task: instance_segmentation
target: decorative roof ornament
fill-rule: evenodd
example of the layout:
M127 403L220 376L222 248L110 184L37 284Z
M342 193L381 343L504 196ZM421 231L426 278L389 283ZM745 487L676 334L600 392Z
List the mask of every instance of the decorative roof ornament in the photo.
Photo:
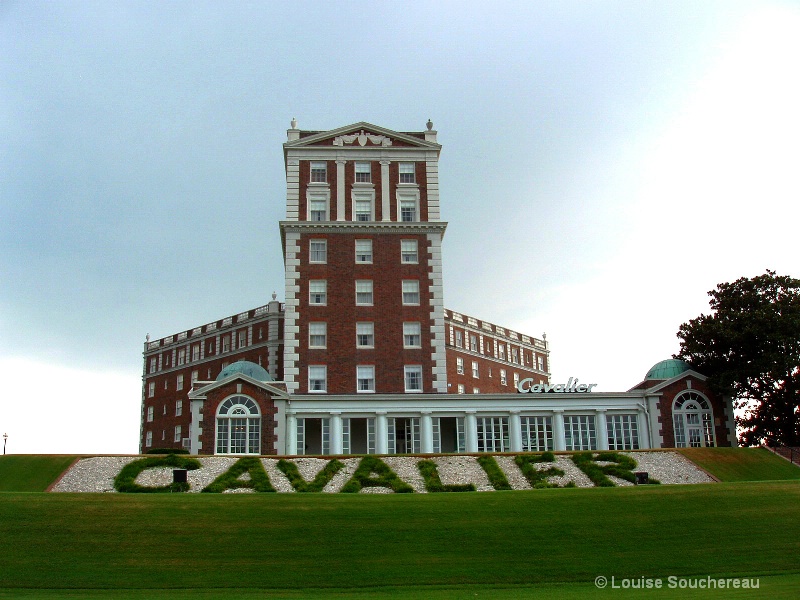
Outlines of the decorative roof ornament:
M297 129L297 122L296 118L293 118L291 121L291 128L293 129Z
M378 135L367 133L362 129L359 134L345 135L335 137L333 143L334 146L340 146L353 144L356 140L360 146L365 146L368 140L374 144L388 147L392 145L392 140L384 135Z
M274 302L277 298L277 293L274 291L273 291L272 295L272 299Z
M433 123L431 119L429 118L426 124L427 130L430 131L431 131L433 127Z

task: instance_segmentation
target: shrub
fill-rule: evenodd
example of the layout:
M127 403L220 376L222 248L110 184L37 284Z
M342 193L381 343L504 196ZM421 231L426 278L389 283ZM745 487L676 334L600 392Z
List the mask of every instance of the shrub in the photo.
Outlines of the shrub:
M538 488L559 487L555 484L550 483L547 479L553 476L564 476L564 471L554 467L544 470L538 470L534 465L537 463L551 463L555 462L555 455L551 452L546 452L539 455L519 455L515 457L515 462L519 467L521 471L533 488Z
M441 481L436 463L429 460L421 460L416 464L424 480L425 487L427 491L432 493L443 492L455 492L476 491L475 484L452 484L444 485Z
M296 464L286 460L282 459L277 462L277 468L285 474L293 488L298 492L321 492L339 470L344 467L343 463L335 459L330 460L311 482L306 481L300 474Z
M595 485L603 487L613 487L614 483L606 475L610 475L634 483L636 479L633 471L636 467L636 463L631 457L615 452L601 452L594 455L590 452L580 452L572 455L572 460L592 481ZM616 463L617 464L599 465L597 461L602 462ZM657 480L651 479L650 484L659 484Z
M492 486L496 490L511 490L512 488L505 475L500 468L493 456L483 455L477 458L477 461L486 473Z
M183 448L153 448L146 451L145 454L149 455L154 454L159 455L182 454L189 454L189 451Z
M188 491L189 487L188 483L173 483L168 485L151 487L137 484L135 480L140 473L148 469L158 467L171 467L190 470L200 469L201 465L196 459L179 456L175 454L170 454L166 456L144 458L132 462L127 465L119 472L114 481L114 486L117 491L127 493L150 493L183 492Z
M250 488L257 492L275 492L267 474L259 458L255 457L242 457L224 473L219 476L210 484L201 491L207 493L221 493L229 489L233 489ZM244 474L248 474L250 478L247 480L240 479Z
M364 487L387 487L398 493L409 493L413 492L413 488L399 478L385 462L373 456L365 456L361 460L357 469L349 481L345 484L341 490L342 493L357 493Z

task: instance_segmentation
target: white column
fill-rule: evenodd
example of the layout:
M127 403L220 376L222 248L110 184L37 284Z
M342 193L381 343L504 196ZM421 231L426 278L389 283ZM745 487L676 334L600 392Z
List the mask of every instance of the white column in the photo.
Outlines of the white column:
M640 409L637 412L637 423L639 443L639 449L648 449L652 447L650 439L648 419L644 410Z
M382 221L391 221L390 206L390 180L389 169L390 161L383 160L385 161L380 161L381 167L381 195L382 217Z
M608 450L608 433L606 415L606 409L597 409L596 412L597 444L598 451Z
M553 432L555 451L563 451L566 449L565 444L565 436L563 412L560 408L553 411Z
M386 412L376 412L376 452L379 454L388 454L388 421Z
M422 453L433 453L433 433L431 412L426 411L421 413L421 419L420 423L421 427L421 449Z
M522 451L521 424L521 420L518 409L510 411L509 426L510 430L509 432L510 436L511 452L518 452Z
M467 411L465 418L465 432L466 452L478 452L477 433L477 423L475 411Z
M336 455L342 454L342 418L340 412L331 412L330 431L330 448L331 454Z
M337 170L337 188L336 192L337 212L337 221L345 221L345 208L346 204L345 195L345 168L346 160L336 160Z
M296 414L293 412L287 412L286 419L286 429L287 427L286 437L287 443L285 452L289 455L297 455L297 429Z

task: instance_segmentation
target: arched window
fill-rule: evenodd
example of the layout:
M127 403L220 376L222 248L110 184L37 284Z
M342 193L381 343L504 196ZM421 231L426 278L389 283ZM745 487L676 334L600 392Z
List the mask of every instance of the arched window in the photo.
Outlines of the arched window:
M216 454L260 454L260 431L261 420L259 408L253 400L245 396L237 395L229 398L220 404L217 411L216 426Z
M715 437L713 415L713 411L707 398L695 391L684 391L673 402L673 417L676 447L715 447Z

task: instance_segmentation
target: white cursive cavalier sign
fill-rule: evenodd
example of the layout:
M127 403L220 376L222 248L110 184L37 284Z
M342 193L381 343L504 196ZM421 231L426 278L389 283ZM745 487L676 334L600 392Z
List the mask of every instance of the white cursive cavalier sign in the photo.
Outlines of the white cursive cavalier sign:
M577 392L578 393L587 393L593 391L591 390L599 384L578 384L579 379L570 377L567 384L534 384L533 378L527 378L520 381L517 386L518 393L539 393L546 392L569 393Z

